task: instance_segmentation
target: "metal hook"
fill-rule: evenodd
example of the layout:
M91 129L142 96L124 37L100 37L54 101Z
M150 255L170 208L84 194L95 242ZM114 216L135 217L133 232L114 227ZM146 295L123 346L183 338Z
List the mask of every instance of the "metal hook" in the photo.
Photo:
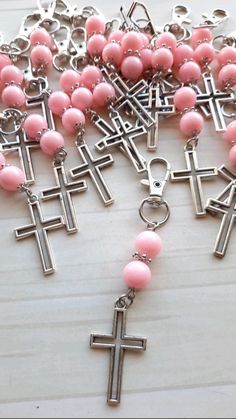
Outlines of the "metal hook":
M142 180L141 183L146 186L148 186L150 191L149 196L142 201L140 206L139 213L142 220L147 224L148 228L155 230L159 227L167 222L170 216L170 209L168 203L163 199L164 191L166 187L170 177L171 172L171 168L169 163L166 159L160 158L153 158L147 166L148 179ZM158 221L150 221L148 217L145 214L145 209L146 205L159 209L162 207L165 207L166 213L162 220ZM157 164L166 166L166 171L164 179L158 179L152 175L153 166Z
M203 27L212 28L212 29L217 27L221 24L228 20L230 16L228 11L227 11L224 9L215 9L209 14L206 13L202 14L202 18L203 18L199 25L193 27L195 29Z
M78 8L75 4L75 6L71 6L70 3L65 0L55 0L55 5L54 14L58 19L67 21L72 22L75 14L78 10Z
M181 4L178 4L173 7L172 12L172 21L164 26L164 31L168 31L174 33L179 42L183 41L184 40L189 40L191 36L191 31L184 26L184 24L188 24L187 25L191 24L191 20L187 17L190 15L190 10L188 7Z

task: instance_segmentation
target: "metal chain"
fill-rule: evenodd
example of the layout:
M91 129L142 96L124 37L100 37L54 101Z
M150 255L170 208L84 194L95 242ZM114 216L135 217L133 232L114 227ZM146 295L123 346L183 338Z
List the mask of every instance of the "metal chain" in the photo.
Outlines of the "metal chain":
M134 289L129 289L127 293L123 295L117 300L115 304L115 308L124 309L129 309L133 304L136 297L136 290Z

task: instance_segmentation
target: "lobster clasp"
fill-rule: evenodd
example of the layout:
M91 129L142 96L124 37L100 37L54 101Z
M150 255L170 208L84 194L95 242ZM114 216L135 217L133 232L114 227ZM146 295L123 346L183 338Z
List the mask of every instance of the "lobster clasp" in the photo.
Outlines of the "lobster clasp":
M76 6L71 6L69 2L65 0L55 0L55 4L54 15L61 21L72 22L75 15L78 10L78 7Z
M142 180L141 183L146 186L149 186L150 190L150 194L149 197L152 198L157 198L157 200L162 200L164 193L165 189L170 178L171 168L170 164L166 159L160 158L154 158L149 162L147 167L148 179ZM153 166L158 164L163 165L166 167L166 171L165 175L163 179L157 179L157 177L154 177L153 173Z
M191 24L191 20L187 17L190 15L190 10L187 6L180 4L178 4L173 7L172 12L172 21L164 26L164 31L168 31L174 34L179 42L186 40L189 40L191 36L191 31L184 26L184 24L188 24L187 25Z
M198 28L205 27L214 29L229 19L230 15L229 16L229 12L224 9L215 9L209 14L206 13L202 14L202 20L199 25L198 25L193 28Z

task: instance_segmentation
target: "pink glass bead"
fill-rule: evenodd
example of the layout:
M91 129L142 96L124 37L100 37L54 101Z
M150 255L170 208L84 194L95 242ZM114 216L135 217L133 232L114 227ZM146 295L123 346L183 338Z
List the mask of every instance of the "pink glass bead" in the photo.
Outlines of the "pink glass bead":
M101 82L103 77L100 69L94 66L87 66L82 72L81 77L80 84L88 88L89 89L93 89L96 85L97 84Z
M103 82L101 83L95 87L93 94L93 96L94 104L100 107L105 107L115 99L115 90L113 86L109 83L105 82Z
M170 32L163 32L158 38L155 45L157 48L166 47L170 49L174 53L176 49L177 41L175 36Z
M74 91L71 97L71 100L72 106L82 111L84 111L91 108L93 104L93 95L89 89L85 87L80 87Z
M1 171L4 167L6 163L6 160L3 154L1 152L0 154L0 169Z
M226 46L228 47L224 47L218 54L218 61L220 66L223 66L230 63L236 63L236 50L235 48L231 46Z
M121 45L123 49L123 50L126 54L128 51L141 51L143 43L142 37L139 32L131 31L124 35L121 41Z
M120 45L117 43L111 42L113 43L108 43L103 50L102 57L104 62L106 63L110 63L116 66L120 66L121 63L123 59L123 51Z
M63 115L62 119L62 123L64 128L69 134L73 134L79 131L79 129L85 125L85 115L79 109L73 108L69 108Z
M145 255L149 258L153 259L154 258L161 252L162 246L162 241L159 235L152 231L147 231L143 232L139 235L138 236L136 240L135 245L136 252L137 252L141 255Z
M197 98L196 92L190 87L186 87L183 87L177 90L174 96L174 103L177 109L182 112L187 109L193 108L195 106Z
M24 127L27 137L31 139L39 140L43 132L48 129L48 125L46 120L41 115L37 114L32 114L27 117L24 123Z
M34 47L31 52L31 60L33 67L35 67L37 69L41 67L47 71L48 70L52 67L52 53L48 47L43 45L38 45Z
M2 170L0 172L0 186L5 190L11 192L16 192L25 182L25 176L22 170L14 166L7 166Z
M153 53L151 49L147 48L144 48L140 53L140 58L142 62L145 71L152 68L152 57Z
M193 111L190 111L183 115L180 121L180 128L181 132L189 138L191 138L198 135L202 130L204 125L204 121L202 116L197 112Z
M234 145L230 151L229 154L229 158L231 165L236 166L236 145Z
M45 28L37 28L31 33L30 38L30 39L32 46L40 45L44 45L51 49L52 45L52 39L50 35Z
M1 72L3 68L7 66L12 65L12 61L11 60L8 56L4 54L0 54L0 72Z
M223 136L225 141L232 146L233 143L236 143L236 121L232 121L227 127L226 131Z
M128 287L134 289L141 289L146 287L151 281L151 272L149 267L144 263L140 261L133 261L126 265L126 266L123 273L124 279L125 282Z
M142 62L140 58L136 56L129 56L124 59L121 66L121 72L123 76L127 79L135 81L135 80L139 79L143 72L144 68Z
M3 90L2 95L2 101L5 106L14 108L20 108L24 106L26 102L26 99L24 94L21 88L15 85L10 85Z
M63 136L58 132L56 131L47 131L47 132L43 134L40 141L40 145L43 152L48 155L51 156L55 155L57 151L64 147L65 143Z
M215 59L215 52L214 47L210 44L205 42L203 43L202 43L195 49L194 54L194 58L200 65L204 65L209 64Z
M179 78L182 83L187 84L193 83L194 84L200 79L201 75L201 70L198 64L192 61L189 61L182 65L180 69L178 74Z
M17 67L13 65L9 65L9 66L4 67L1 72L1 80L4 85L6 85L15 84L20 86L23 82L24 78L22 73Z
M48 103L49 107L53 114L60 116L64 113L64 111L68 109L69 108L71 104L69 96L65 93L60 91L59 91L52 93L52 94L49 99Z
M234 64L227 64L227 65L223 67L220 71L218 76L218 80L220 87L224 89L226 87L232 87L236 85L236 65Z
M192 48L192 47L186 44L181 44L177 46L177 47L174 54L174 62L177 66L181 66L182 65L187 61L193 60L194 52Z
M66 70L61 76L60 81L60 85L64 92L70 95L72 94L75 89L79 87L80 79L80 74L73 70Z
M212 38L212 33L210 29L208 28L198 28L193 31L193 32L191 40L191 44L194 49L201 43L206 42L211 42L213 37Z
M94 34L104 34L106 30L106 21L104 17L100 15L94 15L90 17L89 17L86 22L85 27L88 37L89 37Z
M109 35L108 40L109 44L110 43L112 42L121 43L121 41L125 34L125 32L121 30L118 30L113 32Z
M87 50L91 57L101 56L104 48L106 46L107 42L106 38L102 35L94 35L90 37L87 43Z
M166 72L167 70L171 69L174 61L174 58L172 52L168 49L163 47L154 51L152 57L152 65L154 69L158 71L162 71Z

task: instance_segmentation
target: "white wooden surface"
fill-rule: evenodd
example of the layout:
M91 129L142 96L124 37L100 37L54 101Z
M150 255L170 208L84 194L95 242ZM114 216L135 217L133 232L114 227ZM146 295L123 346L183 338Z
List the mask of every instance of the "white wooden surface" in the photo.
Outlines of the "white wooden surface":
M118 409L106 407L106 395L109 359L108 353L89 350L89 336L91 331L109 332L111 328L113 302L124 290L120 274L133 251L134 237L143 229L136 210L146 191L139 185L139 179L124 157L115 153L116 166L103 172L117 201L114 206L104 209L90 184L90 192L75 198L81 226L81 234L68 238L61 230L50 236L55 253L58 269L56 276L43 279L33 241L16 243L12 233L13 229L28 222L28 214L21 195L12 196L0 191L0 413L0 418L137 417L185 417L234 418L236 413L236 288L235 277L236 233L232 237L227 257L221 261L211 255L220 221L209 216L201 221L193 218L190 191L186 184L169 185L166 193L172 209L171 221L161 231L165 249L158 261L153 264L154 280L150 288L138 296L136 303L129 313L128 332L140 335L146 334L149 340L147 353L142 356L126 355L122 403ZM169 159L174 168L184 168L183 143L178 128L178 121L174 119L161 126L159 154ZM21 18L33 9L34 0L0 0L0 28L7 40L17 33ZM218 165L227 162L227 151L220 136L215 134L212 122L207 122L199 147L199 160L202 165ZM231 19L221 31L229 32L236 29L235 0L184 1L191 7L193 20L198 23L201 12L210 11L215 7L226 7L231 13ZM37 180L35 191L54 184L50 161L37 151L33 157ZM160 23L170 20L170 10L175 1L150 1L146 1ZM106 0L97 0L94 4L110 17L117 15L119 3ZM221 180L204 184L205 197L216 196L224 184ZM67 142L69 150L68 169L79 163L72 141ZM55 203L48 203L44 206L46 215L56 215L60 209ZM92 146L101 136L90 127L86 136ZM145 152L144 143L141 149Z

